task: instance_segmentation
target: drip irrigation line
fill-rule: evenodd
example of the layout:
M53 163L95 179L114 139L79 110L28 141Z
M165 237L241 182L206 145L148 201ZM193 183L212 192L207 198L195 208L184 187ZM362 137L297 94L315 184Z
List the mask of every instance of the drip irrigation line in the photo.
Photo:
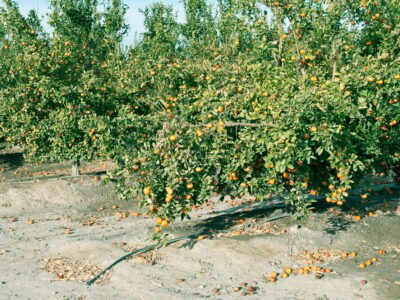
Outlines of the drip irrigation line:
M138 249L127 254L118 259L111 264L93 278L86 282L86 286L90 286L97 281L100 277L119 263L133 256L143 253L165 246L184 240L189 239L195 239L202 235L213 235L219 233L228 233L233 230L217 230L216 232L210 233L202 230L195 233L174 238L167 241L154 244ZM281 215L262 220L260 223L270 222L273 221L291 216L292 215L288 213L286 213Z
M64 179L71 179L85 177L97 177L100 175L94 174L86 174L82 175L77 175L71 176L73 175L65 176L61 176L49 178L39 177L31 177L26 179L28 180L16 181L6 181L0 182L0 183L4 183L21 184L27 183L44 182L57 180Z

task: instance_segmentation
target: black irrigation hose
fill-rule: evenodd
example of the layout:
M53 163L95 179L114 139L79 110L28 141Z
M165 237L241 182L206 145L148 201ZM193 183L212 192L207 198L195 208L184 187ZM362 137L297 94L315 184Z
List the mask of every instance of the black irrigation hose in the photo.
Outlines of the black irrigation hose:
M133 256L150 251L165 245L169 245L182 240L189 239L195 239L202 235L210 235L210 233L206 233L203 231L195 233L178 237L167 241L147 246L129 253L123 256L115 261L102 271L90 280L86 282L86 286L90 286L97 281L100 277L119 263ZM264 220L263 219L262 223L269 222L283 218L291 216L292 215L288 213L286 213L281 215L272 217ZM211 234L213 235L219 233L227 233L232 230L220 230Z
M21 181L6 181L0 182L1 183L21 184L29 183L42 182L52 181L56 180L69 179L79 178L86 177L97 177L100 175L92 174L83 174L81 175L70 175L53 177L49 178L41 177L31 177Z

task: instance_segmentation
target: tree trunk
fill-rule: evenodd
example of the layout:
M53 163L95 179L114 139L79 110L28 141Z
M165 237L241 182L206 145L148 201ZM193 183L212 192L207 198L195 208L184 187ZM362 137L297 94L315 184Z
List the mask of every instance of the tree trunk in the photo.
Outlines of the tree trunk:
M79 171L80 163L79 159L74 159L72 163L72 167L71 176L79 176L80 174L80 169Z

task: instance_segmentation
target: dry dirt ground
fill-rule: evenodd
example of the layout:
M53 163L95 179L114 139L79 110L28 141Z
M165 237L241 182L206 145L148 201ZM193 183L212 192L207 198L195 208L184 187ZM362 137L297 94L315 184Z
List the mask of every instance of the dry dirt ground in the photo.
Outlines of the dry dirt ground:
M219 234L208 238L177 243L120 263L91 287L86 287L84 282L112 262L133 249L152 243L147 238L153 233L154 219L140 214L140 209L133 203L122 202L115 197L110 186L105 186L89 177L79 179L43 181L15 184L8 179L0 184L0 299L113 299L119 297L123 299L314 299L322 300L335 299L400 299L400 231L399 194L390 190L371 197L369 203L363 205L363 209L353 208L317 211L309 218L300 222L290 217L262 224L257 223L268 217L283 214L279 208L260 209L260 204L250 203L242 199L208 206L194 212L192 221L179 222L168 230L172 238L201 229L206 230L231 229L231 234ZM307 265L330 269L331 273L294 274L296 269ZM293 271L288 278L280 278L283 267L291 267ZM358 265L373 258L378 260L362 270ZM274 284L267 279L274 271L279 274ZM353 251L357 253L357 257L343 256ZM354 221L353 215L362 215L362 220ZM378 254L378 250L385 250L385 254ZM369 217L367 211L375 212Z

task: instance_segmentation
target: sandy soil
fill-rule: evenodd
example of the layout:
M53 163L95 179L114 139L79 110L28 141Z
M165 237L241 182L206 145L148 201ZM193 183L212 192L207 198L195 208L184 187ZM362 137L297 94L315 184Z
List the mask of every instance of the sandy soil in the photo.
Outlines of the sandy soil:
M18 184L0 183L0 299L112 299L119 297L126 299L314 299L322 300L335 299L400 299L400 265L399 261L400 243L400 221L398 205L399 195L385 196L385 203L371 204L369 209L375 211L375 216L365 216L359 221L352 221L352 212L322 211L301 222L288 218L257 226L254 221L282 213L279 209L255 210L250 203L247 208L237 207L230 211L230 203L215 204L196 212L192 221L180 222L170 229L172 237L195 231L201 227L207 229L221 229L232 228L232 235L178 243L140 257L122 262L96 284L87 288L83 281L132 249L152 242L146 240L152 233L154 221L151 217L133 216L129 212L141 212L133 203L122 202L116 199L110 188L90 179L86 179L63 180ZM333 270L319 279L314 274L306 275L290 274L289 278L280 278L274 283L268 282L265 275L269 276L273 272L281 272L284 267L298 268L307 265L303 251L310 253L319 249L322 254L329 252L331 256L313 264ZM335 258L342 252L357 251L357 256L353 258ZM378 261L363 269L358 268L359 264L376 256ZM376 253L379 248L387 251L383 256ZM250 285L255 288L252 296L248 291ZM233 287L241 287L239 292L234 292ZM239 285L247 282L245 288Z

